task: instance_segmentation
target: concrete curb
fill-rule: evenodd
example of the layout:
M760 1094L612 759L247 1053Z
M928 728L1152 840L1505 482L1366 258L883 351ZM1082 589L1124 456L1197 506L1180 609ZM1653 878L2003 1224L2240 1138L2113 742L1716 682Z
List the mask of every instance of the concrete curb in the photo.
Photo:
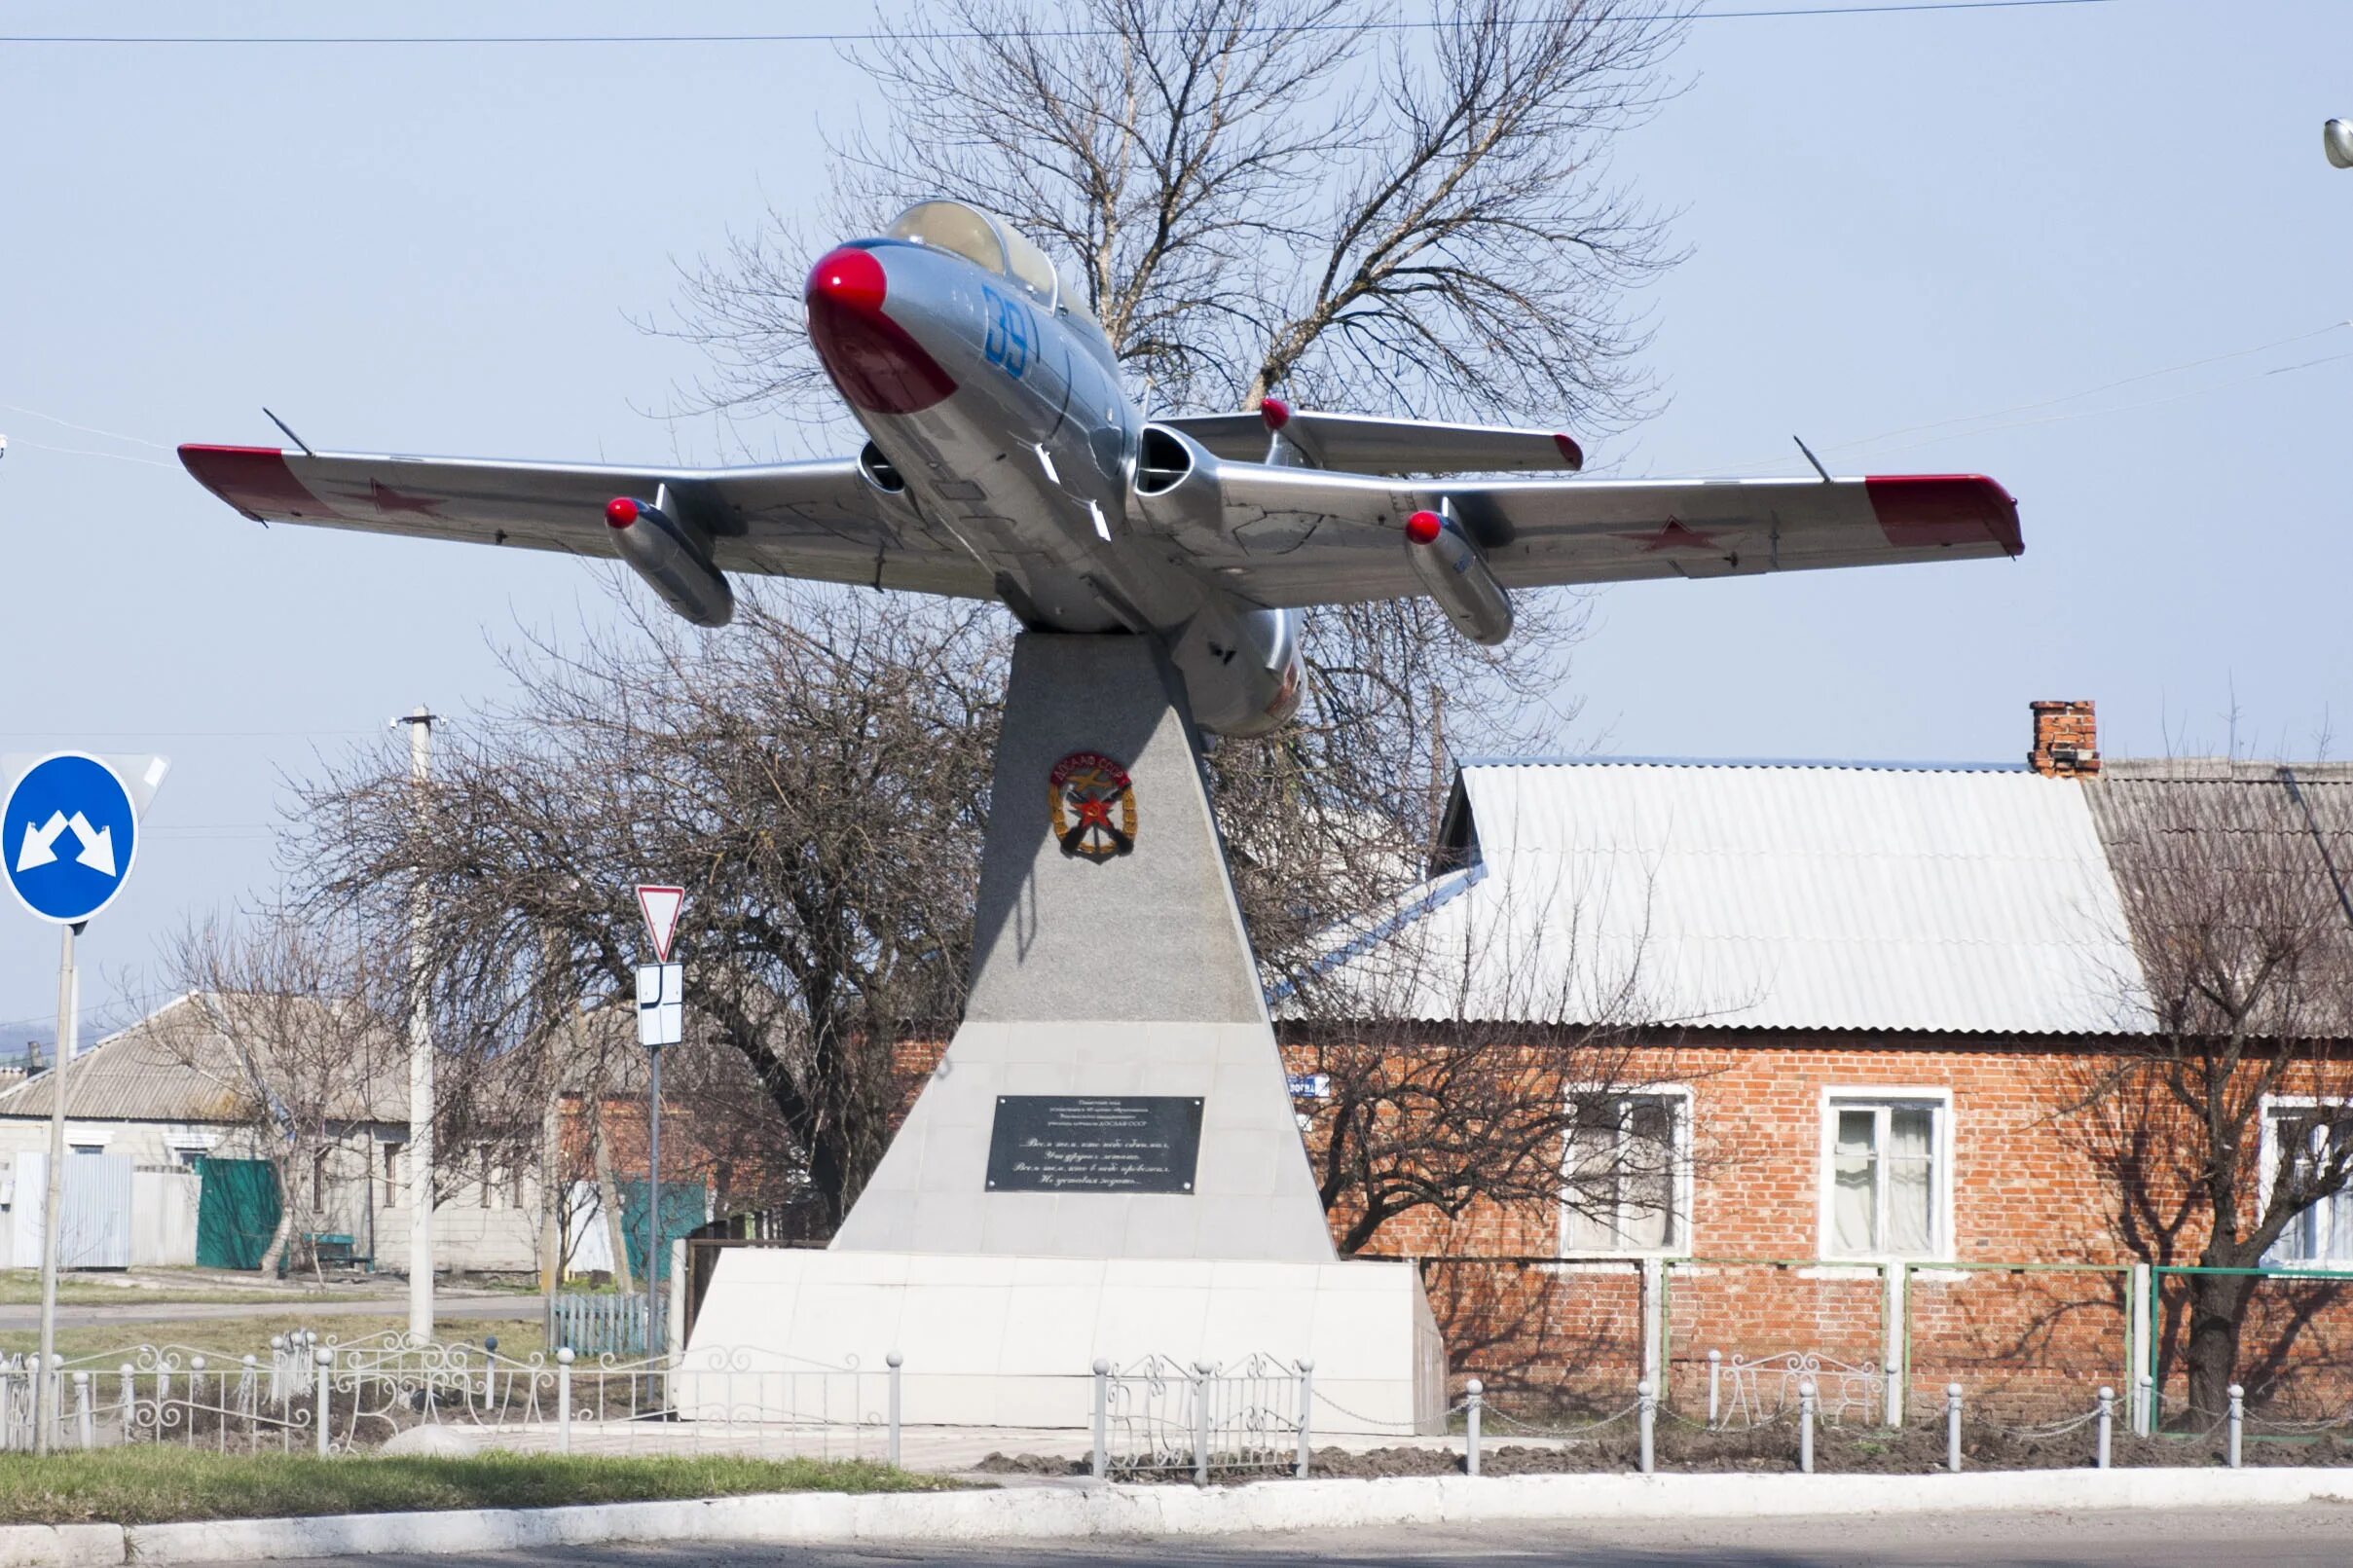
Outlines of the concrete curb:
M635 1542L811 1544L1244 1534L1366 1526L1521 1521L1746 1517L2043 1510L2137 1510L2353 1502L2353 1470L2283 1469L1978 1472L1959 1476L1604 1475L1280 1481L1199 1490L1180 1485L1041 1486L944 1494L797 1493L532 1510L479 1510L159 1524L0 1527L0 1568L79 1568L98 1564L195 1563L392 1552L450 1553Z

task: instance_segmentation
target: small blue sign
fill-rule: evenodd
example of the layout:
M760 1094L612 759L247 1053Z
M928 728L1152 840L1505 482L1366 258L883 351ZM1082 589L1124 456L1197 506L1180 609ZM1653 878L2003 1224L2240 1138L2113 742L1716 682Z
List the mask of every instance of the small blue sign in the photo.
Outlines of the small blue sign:
M0 868L18 897L38 918L58 924L79 924L106 908L127 882L136 851L136 819L129 789L105 763L85 753L67 752L45 757L22 775L0 806Z

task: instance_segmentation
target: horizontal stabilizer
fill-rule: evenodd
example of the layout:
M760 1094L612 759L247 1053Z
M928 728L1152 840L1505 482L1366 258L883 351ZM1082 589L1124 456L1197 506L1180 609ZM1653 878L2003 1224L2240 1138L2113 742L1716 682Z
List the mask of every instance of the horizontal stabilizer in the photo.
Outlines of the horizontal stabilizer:
M1260 410L1242 413L1177 417L1154 421L1180 430L1224 460L1260 461L1267 459L1274 431L1299 448L1317 466L1340 472L1397 474L1576 470L1582 468L1582 451L1570 436L1546 430L1296 411L1270 398Z

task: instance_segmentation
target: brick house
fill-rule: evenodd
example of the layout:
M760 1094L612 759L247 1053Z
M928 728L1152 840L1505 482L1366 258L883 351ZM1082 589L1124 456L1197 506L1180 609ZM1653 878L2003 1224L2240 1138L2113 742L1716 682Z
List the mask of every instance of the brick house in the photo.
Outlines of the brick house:
M2175 1376L2182 1280L2158 1272L2152 1325L2143 1326L2151 1265L2195 1262L2196 1227L2159 1236L2124 1223L2117 1185L2071 1135L2059 1108L2086 1066L2128 1051L2149 1018L2120 860L2185 791L2229 792L2334 884L2353 826L2353 768L2100 760L2091 703L2036 703L2029 759L2014 765L1656 761L1487 762L1460 768L1429 880L1339 953L1334 974L1358 978L1399 1050L1440 1050L1470 1026L1519 1028L1535 1062L1614 1017L1626 1035L1603 1111L1575 1136L1586 1149L1646 1149L1614 1196L1572 1212L1477 1207L1452 1222L1427 1208L1383 1225L1361 1255L1419 1258L1460 1374L1507 1391L1615 1407L1646 1372L1687 1408L1704 1401L1710 1364L1805 1355L1893 1378L1844 1383L1854 1404L1931 1402L1951 1380L2016 1407L2079 1407L2095 1384L2130 1391L2143 1367ZM2242 1361L2256 1397L2320 1397L2314 1369L2341 1365L2353 1316L2335 1284L2261 1282ZM2353 1199L2319 1204L2284 1236L2267 1261L2302 1269L2353 1268ZM1281 1032L1289 1066L1310 1083L1322 1042L1348 1026L1293 1022ZM1300 1102L1311 1152L1320 1138L1311 1096Z

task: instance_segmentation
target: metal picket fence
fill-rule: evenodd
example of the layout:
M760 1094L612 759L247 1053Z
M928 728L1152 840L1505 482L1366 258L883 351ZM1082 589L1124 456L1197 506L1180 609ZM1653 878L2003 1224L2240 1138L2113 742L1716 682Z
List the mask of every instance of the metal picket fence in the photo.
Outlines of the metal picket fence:
M378 1448L414 1427L437 1426L469 1432L488 1445L522 1450L597 1453L721 1452L771 1457L865 1458L897 1463L901 1452L901 1358L894 1353L882 1368L827 1365L752 1349L708 1349L674 1357L577 1356L570 1347L517 1358L486 1344L445 1343L389 1331L349 1342L302 1331L271 1338L267 1352L229 1358L181 1346L154 1344L51 1363L52 1447L86 1448L162 1441L241 1452L350 1453ZM0 1451L32 1449L34 1366L21 1356L0 1360Z
M1189 1477L1203 1485L1216 1474L1307 1472L1314 1401L1311 1360L1288 1361L1258 1353L1232 1364L1184 1363L1156 1353L1120 1368L1103 1359L1093 1363L1091 1473L1098 1477Z

